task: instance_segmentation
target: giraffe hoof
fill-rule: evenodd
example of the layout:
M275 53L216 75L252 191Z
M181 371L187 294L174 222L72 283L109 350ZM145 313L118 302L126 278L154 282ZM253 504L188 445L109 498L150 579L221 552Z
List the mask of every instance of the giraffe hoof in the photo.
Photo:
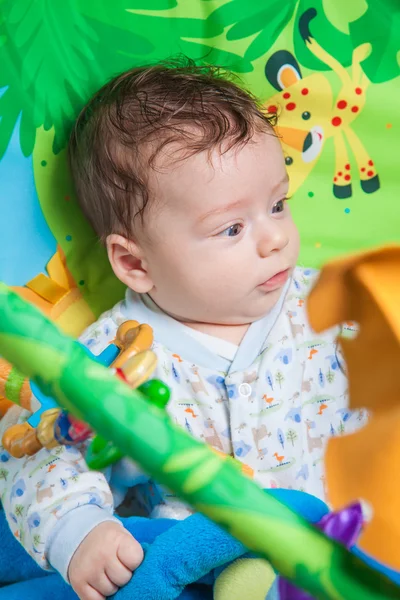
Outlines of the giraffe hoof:
M380 184L379 177L377 174L370 179L366 180L361 180L361 187L364 192L370 194L370 193L374 193L376 191L380 188Z
M333 193L336 198L340 199L344 199L348 198L352 196L352 184L340 185L333 184Z

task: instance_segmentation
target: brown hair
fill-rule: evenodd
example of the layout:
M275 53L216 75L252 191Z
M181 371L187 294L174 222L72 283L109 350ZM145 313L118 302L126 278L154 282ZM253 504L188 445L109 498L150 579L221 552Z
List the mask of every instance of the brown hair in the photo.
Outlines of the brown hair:
M142 217L150 196L147 182L149 169L154 168L157 155L168 144L176 141L185 152L184 157L217 148L225 152L234 146L247 144L255 132L271 130L275 116L264 112L254 97L233 81L234 75L214 66L199 66L186 58L184 62L163 63L148 67L134 68L118 76L102 87L82 110L70 137L69 156L71 170L80 205L99 238L104 242L109 234L118 233L129 238L132 234L134 218L138 215Z

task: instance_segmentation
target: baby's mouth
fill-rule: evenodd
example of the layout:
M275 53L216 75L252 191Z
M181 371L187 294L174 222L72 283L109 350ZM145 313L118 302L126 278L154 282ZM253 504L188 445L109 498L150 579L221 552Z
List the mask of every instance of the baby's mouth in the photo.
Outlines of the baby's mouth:
M289 276L290 269L286 269L277 273L273 276L258 286L260 288L269 291L275 290L285 284Z

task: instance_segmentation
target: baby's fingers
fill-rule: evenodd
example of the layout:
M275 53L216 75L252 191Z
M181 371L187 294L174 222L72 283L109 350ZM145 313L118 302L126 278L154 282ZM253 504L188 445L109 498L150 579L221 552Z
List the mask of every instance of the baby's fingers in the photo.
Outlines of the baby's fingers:
M96 576L89 580L89 586L94 590L92 591L97 592L99 600L103 600L104 597L112 596L114 594L118 591L118 586L112 581L109 578L105 572L96 573ZM97 596L94 596L93 600L97 600ZM89 599L92 600L92 598Z
M110 581L114 583L116 586L121 587L127 584L130 580L132 576L132 571L125 566L117 557L116 559L106 566L105 570L108 577Z
M80 600L106 600L104 595L100 593L93 587L89 584L85 584L85 585L80 588L82 589L75 589L76 592Z
M118 558L124 566L132 572L136 570L142 562L144 555L143 550L140 544L135 539L132 535L127 532L125 533L127 534L120 538L117 554Z

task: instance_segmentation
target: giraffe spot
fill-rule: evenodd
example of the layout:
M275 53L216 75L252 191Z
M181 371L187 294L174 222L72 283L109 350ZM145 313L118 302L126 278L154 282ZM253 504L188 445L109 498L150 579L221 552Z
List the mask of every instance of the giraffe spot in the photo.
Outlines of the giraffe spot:
M334 177L333 181L336 182L337 181L337 177Z
M367 172L367 176L372 177L374 173L372 170L370 170Z
M363 167L359 170L361 170L361 172L365 172L366 168L365 170L365 167Z
M286 105L286 109L290 111L294 110L296 108L296 104L293 102L291 102Z
M337 126L341 125L342 121L342 119L340 117L336 116L331 120L332 125L336 127Z
M348 162L345 166L346 171L347 170L350 170L350 165Z
M346 181L349 181L351 178L352 177L348 174L346 174L344 178Z
M353 106L351 109L351 110L353 113L357 113L359 111L359 107L357 106Z
M276 113L277 111L277 106L273 105L269 105L271 106L268 106L267 111L269 113Z
M356 87L358 88L355 88L355 92L357 95L361 95L362 93L362 89L360 87Z
M308 95L309 91L308 88L304 88L301 90L301 94L304 95Z
M347 102L345 100L341 100L337 103L337 107L340 109L345 109L347 105Z
M372 160L371 159L368 161L368 165L370 166L374 166L372 165L374 164Z
M340 171L338 172L338 176L342 176L343 173Z
M286 92L283 94L283 98L286 99L290 98L290 93Z

